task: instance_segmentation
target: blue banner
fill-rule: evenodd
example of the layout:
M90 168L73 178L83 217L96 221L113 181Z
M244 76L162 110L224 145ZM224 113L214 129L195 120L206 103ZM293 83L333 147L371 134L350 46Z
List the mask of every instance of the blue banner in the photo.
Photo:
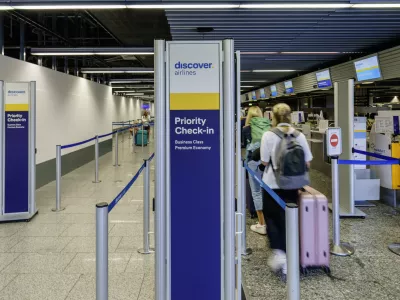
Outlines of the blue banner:
M322 80L317 82L318 88L327 88L332 86L332 84L331 79L325 79L327 80Z
M220 110L170 110L170 154L171 210L171 299L210 300L221 300L221 295L221 226L220 145Z
M29 180L28 176L29 172L29 148L29 111L5 111L5 185L4 187L5 193L4 197L5 201L5 213L11 213L28 212L28 188Z

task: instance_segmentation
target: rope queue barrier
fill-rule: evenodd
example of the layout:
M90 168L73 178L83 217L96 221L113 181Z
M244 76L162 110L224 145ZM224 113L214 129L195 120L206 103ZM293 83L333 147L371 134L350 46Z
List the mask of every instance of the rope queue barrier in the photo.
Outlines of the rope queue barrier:
M261 187L269 193L269 194L284 211L285 209L286 222L287 264L287 300L300 300L300 272L299 265L300 267L299 238L299 219L298 204L287 203L283 200L267 185L263 182L261 178L250 169L246 163L243 164L245 170L259 183ZM245 175L242 183L245 187ZM245 201L244 197L241 201Z
M334 220L333 233L333 244L331 248L331 253L336 255L345 256L350 255L354 253L354 248L348 243L344 243L340 241L340 233L339 212L340 208L339 199L339 178L338 165L400 165L400 158L397 158L369 152L352 148L352 152L375 158L382 159L380 160L341 160L337 157L332 157L332 180L333 202L334 206L333 213ZM389 250L393 252L398 255L400 255L400 243L393 243L388 246Z
M145 170L145 179L144 188L147 193L145 193L144 202L144 212L144 232L150 230L148 226L150 222L149 207L149 202L150 194L149 196L150 180L150 162L154 157L154 153L147 159L145 159L142 165L134 176L120 193L110 203L104 202L96 204L96 300L108 300L108 215L128 191L139 177L141 173Z
M67 149L86 144L90 142L95 141L95 178L93 182L96 183L102 182L99 179L99 139L116 134L115 135L115 158L116 166L119 166L118 161L118 135L120 132L124 132L128 130L133 127L138 127L135 125L122 129L116 130L106 134L98 136L78 142L70 144L64 145L57 145L56 148L56 206L51 211L58 212L64 210L65 208L61 206L61 183L62 167L61 169L62 161L62 152L61 154L62 149Z

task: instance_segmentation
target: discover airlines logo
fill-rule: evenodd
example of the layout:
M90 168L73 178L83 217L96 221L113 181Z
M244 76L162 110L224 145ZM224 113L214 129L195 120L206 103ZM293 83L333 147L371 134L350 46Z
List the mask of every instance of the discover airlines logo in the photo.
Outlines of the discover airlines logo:
M174 65L175 69L175 75L180 76L193 76L197 75L199 71L213 69L214 67L213 63L195 62L187 62L189 63L179 61Z
M25 95L26 93L26 91L24 90L8 90L7 92L7 96L12 97L16 97L20 95Z

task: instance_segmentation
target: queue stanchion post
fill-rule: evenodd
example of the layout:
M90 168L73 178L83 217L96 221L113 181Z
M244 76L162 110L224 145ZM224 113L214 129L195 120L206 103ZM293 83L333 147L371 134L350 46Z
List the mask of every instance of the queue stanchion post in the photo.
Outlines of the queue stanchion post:
M137 251L142 254L149 254L154 253L154 249L150 249L150 241L149 237L150 231L150 160L145 158L144 163L144 167L145 165L143 176L144 181L143 186L144 186L143 219L143 247Z
M286 221L286 225L287 263L287 300L300 300L300 274L299 247L299 218L298 205L296 204L290 203L286 205L285 211Z
M131 139L130 131L131 127L131 121L128 121L128 132L129 130L128 135L128 139Z
M331 127L326 130L326 151L327 155L331 158L332 190L332 235L333 236L332 241L330 248L330 253L334 255L341 256L348 256L354 254L354 248L348 243L341 242L340 237L340 213L339 190L339 176L338 159L342 152L342 139L341 128L335 127Z
M61 162L62 164L61 157L61 153L62 147L61 145L57 145L56 148L56 207L51 211L57 212L61 211L65 209L64 207L61 207Z
M108 300L108 212L108 203L103 202L96 205L96 300Z
M141 144L142 148L142 152L144 152L144 123L142 122L141 130L142 132L141 136L142 138L142 146Z
M246 213L247 215L246 206L246 175L245 160L242 160L241 177L241 183L242 185L240 198L241 200L240 206L241 204L241 210L243 221L243 225L241 237L242 243L241 249L242 251L242 255L245 256L249 255L252 253L252 249L247 247L246 234L247 236L246 219Z
M102 181L100 180L99 179L99 137L100 136L96 135L95 142L95 178L93 182L94 183L98 183Z
M114 166L116 167L120 166L118 161L119 159L119 155L118 151L119 153L118 136L119 131L118 129L115 133L115 148L114 146L115 154L115 162Z
M333 237L330 252L331 254L339 256L348 256L354 254L355 250L349 243L341 242L340 237L340 217L339 188L339 181L338 160L338 156L331 156L332 178L332 210L333 234L332 232Z

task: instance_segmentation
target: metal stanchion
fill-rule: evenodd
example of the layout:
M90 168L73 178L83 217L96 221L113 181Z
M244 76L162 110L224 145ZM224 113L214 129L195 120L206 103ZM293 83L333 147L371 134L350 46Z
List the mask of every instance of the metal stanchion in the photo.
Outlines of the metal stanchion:
M243 228L245 227L243 223L243 214L241 213L236 213L236 296L235 300L242 300L242 263L242 242Z
M286 205L285 213L286 217L286 229L287 269L287 299L292 300L300 300L300 278L299 245L299 226L298 205L290 203Z
M103 202L96 205L96 300L108 300L108 203Z
M116 167L120 166L119 162L118 161L119 157L118 156L119 149L118 151L119 144L118 146L118 135L119 131L117 130L115 134L115 162L114 166Z
M129 135L128 133L128 139L131 139L130 131L131 127L131 121L128 121L128 131Z
M141 144L142 148L142 153L144 150L144 125L142 121L142 146Z
M244 165L246 161L242 160L242 167L240 171L242 188L240 189L241 195L240 194L241 204L241 210L243 221L243 228L242 230L243 232L241 236L242 241L242 245L241 249L244 256L252 254L252 250L251 248L247 248L246 235L246 170Z
M332 209L333 231L333 240L331 246L330 253L334 255L341 256L348 256L354 254L354 249L349 243L341 242L340 239L340 219L339 212L340 214L339 193L339 180L338 175L339 177L338 166L338 157L336 156L331 157L332 175Z
M95 178L93 182L94 183L98 183L102 181L100 180L99 179L99 138L97 134L95 141Z
M154 249L150 249L150 241L149 237L150 231L149 233L150 227L150 162L147 158L144 161L145 166L143 178L144 178L144 189L143 212L143 248L142 248L137 251L142 254L150 254L154 252Z
M122 144L124 141L125 128L125 124L123 123L121 132L122 136Z
M56 212L61 211L65 209L64 207L61 207L61 145L57 145L56 148L56 206L52 211Z

